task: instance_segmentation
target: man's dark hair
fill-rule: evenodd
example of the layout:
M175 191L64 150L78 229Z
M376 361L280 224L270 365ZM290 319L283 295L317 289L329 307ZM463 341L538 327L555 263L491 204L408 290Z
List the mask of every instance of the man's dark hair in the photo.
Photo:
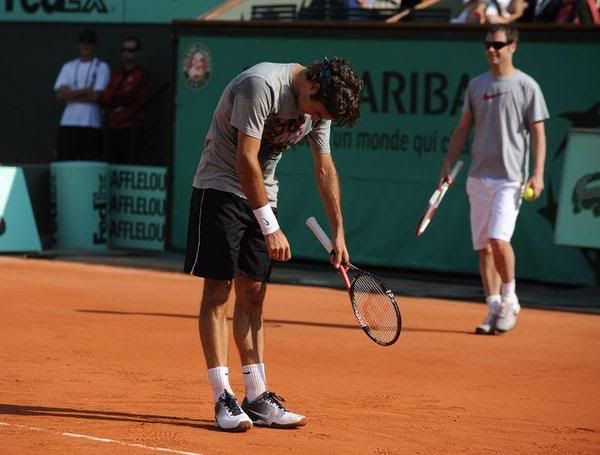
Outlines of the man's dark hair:
M79 42L82 43L92 44L96 44L96 34L93 30L89 29L83 29L79 34Z
M488 34L492 34L500 32L504 32L508 42L519 42L519 33L516 27L512 24L495 24L490 26L488 30Z
M141 51L142 45L141 46L141 41L135 36L129 36L125 38L124 41L125 42L129 41L130 42L135 42L136 44L136 49L137 51Z
M361 93L364 83L353 70L350 61L335 57L330 60L326 58L312 63L308 68L307 77L309 81L320 83L319 92L312 98L323 103L328 113L332 115L336 124L340 126L352 126L356 123L360 116Z

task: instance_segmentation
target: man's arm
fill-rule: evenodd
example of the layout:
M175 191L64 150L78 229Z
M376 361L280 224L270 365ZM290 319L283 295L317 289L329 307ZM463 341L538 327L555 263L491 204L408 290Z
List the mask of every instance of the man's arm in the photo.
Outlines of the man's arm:
M239 176L242 188L251 207L255 211L263 209L270 210L261 169L258 159L258 155L261 141L238 131L238 139L236 159L236 169ZM288 241L281 229L277 229L275 232L264 235L267 248L270 257L275 260L286 261L291 258L291 253ZM273 216L273 220L267 220L268 223L276 222Z
M68 85L64 85L59 87L56 91L56 95L58 100L64 101L68 102L69 100L70 102L73 97L73 92L69 86Z
M91 88L85 88L73 92L72 100L79 102L98 102L101 93Z
M65 85L60 87L56 91L57 95L57 99L68 102L74 101L79 102L97 102L99 98L100 93L88 88L76 90L72 90L70 87Z
M541 194L544 188L544 171L546 152L546 142L544 122L541 121L533 123L530 128L532 139L533 171L527 185L532 187L535 193L533 200L537 199Z
M332 158L330 153L321 153L313 149L313 155L315 163L315 173L319 191L329 222L331 228L333 245L336 253L333 264L337 269L342 261L349 262L349 254L346 246L341 207L340 189L338 175Z
M460 154L465 147L473 124L473 118L471 112L463 112L460 118L459 122L452 135L449 144L447 154L443 162L440 178L440 184L445 180L452 184L450 176L451 167L458 158Z

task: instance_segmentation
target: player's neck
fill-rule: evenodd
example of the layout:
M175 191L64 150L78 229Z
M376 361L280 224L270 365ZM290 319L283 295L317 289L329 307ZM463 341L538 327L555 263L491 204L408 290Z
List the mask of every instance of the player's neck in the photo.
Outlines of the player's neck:
M86 55L85 56L81 56L80 55L79 60L83 62L88 62L94 59L92 55Z
M308 79L307 79L305 74L307 69L301 65L294 64L292 68L291 73L291 83L292 91L296 97L303 91L304 85L308 83Z
M515 74L517 70L511 62L507 62L505 63L491 66L491 71L494 76L499 77L510 77Z

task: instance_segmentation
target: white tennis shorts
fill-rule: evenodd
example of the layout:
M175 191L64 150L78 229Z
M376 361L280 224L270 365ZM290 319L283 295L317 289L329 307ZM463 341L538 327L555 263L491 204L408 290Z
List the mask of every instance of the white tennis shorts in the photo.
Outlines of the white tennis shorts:
M478 251L484 248L489 244L489 239L497 239L510 242L515 228L517 218L521 204L522 184L518 182L501 179L481 178L468 177L467 182L467 192L470 204L470 218L473 248Z

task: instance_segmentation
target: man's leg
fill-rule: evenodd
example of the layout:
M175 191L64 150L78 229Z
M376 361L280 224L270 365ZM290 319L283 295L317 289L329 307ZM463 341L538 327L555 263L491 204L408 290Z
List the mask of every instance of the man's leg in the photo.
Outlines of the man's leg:
M504 240L494 239L490 239L495 262L502 281L501 288L501 307L498 320L496 322L496 329L501 332L511 331L516 326L516 315L520 312L520 307L516 293L515 270L515 258L514 251L510 242Z
M227 301L231 290L231 281L205 279L199 318L199 330L201 342L208 370L208 374L213 390L213 396L215 403L215 423L217 427L229 431L246 431L252 427L251 421L241 408L235 397L229 382L228 357L228 326L226 316Z
M520 310L515 288L515 255L510 242L514 231L521 203L521 186L519 182L506 182L499 183L496 187L492 207L488 233L496 267L501 278L501 308L496 324L496 329L501 332L512 330L516 324L516 316Z
M500 294L501 280L501 276L496 266L496 262L493 250L491 244L479 251L479 268L486 297Z
M242 275L238 274L235 278L235 286L236 298L233 321L233 326L234 338L240 354L242 365L255 364L262 363L263 359L264 345L264 330L262 315L263 303L266 293L267 284L255 281Z
M490 239L490 244L493 255L493 260L497 274L501 278L502 284L513 282L515 279L515 258L514 251L511 244L507 241L496 239ZM498 286L498 291L500 290Z
M491 245L490 244L479 250L479 263L480 273L488 307L488 313L484 322L476 327L476 333L481 334L494 334L495 330L495 322L500 310L501 298L500 294L501 282L501 278L496 266Z
M199 332L208 370L208 376L212 386L215 403L215 425L221 429L231 431L245 431L253 427L250 418L243 412L232 391L229 383L228 358L228 328L226 316L226 305L231 290L239 241L242 234L242 226L236 219L234 196L226 193L209 190L201 190L194 188L191 201L186 254L184 272L204 278L204 288L198 323Z
M234 338L240 355L247 399L253 401L267 390L263 372L264 368L263 360L264 344L264 328L262 316L262 309L267 287L266 283L258 282L239 274L235 278L236 298L233 321Z
M488 227L493 193L486 182L480 179L469 177L467 181L467 191L469 196L470 210L470 222L473 246L479 255L479 268L488 308L488 312L483 322L477 326L475 332L479 334L495 334L495 323L500 307L500 293L501 279L496 268L493 255L488 236Z
M226 316L226 305L231 288L231 281L223 281L219 280L205 279L199 318L199 329L200 337L208 369L228 365L228 328Z
M250 211L249 218L253 229L247 233L242 243L239 263L241 272L235 276L236 300L233 323L234 337L240 355L246 394L242 407L255 424L279 428L295 428L306 424L306 417L291 412L281 405L282 398L267 390L263 359L264 343L264 327L262 313L271 266L271 261L268 257L263 236Z

